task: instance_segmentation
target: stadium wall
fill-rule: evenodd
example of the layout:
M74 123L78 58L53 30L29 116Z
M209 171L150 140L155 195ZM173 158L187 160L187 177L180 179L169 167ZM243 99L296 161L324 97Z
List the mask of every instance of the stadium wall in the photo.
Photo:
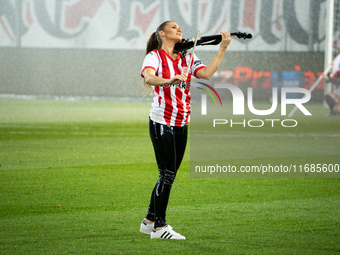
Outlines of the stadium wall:
M54 96L142 97L143 91L141 84L140 71L144 56L145 45L148 38L161 22L174 19L183 29L183 38L190 38L196 34L199 27L201 36L216 34L222 31L239 31L252 33L252 40L241 40L234 38L216 75L216 82L225 82L234 84L244 89L248 86L253 86L256 99L268 99L273 82L284 72L299 72L299 86L309 86L323 68L324 58L326 1L284 0L210 0L185 1L155 0L33 0L0 0L0 90L1 94ZM207 65L217 50L217 46L201 46L195 52ZM322 83L314 94L322 95Z
M0 72L0 94L59 96L104 97L128 97L139 98L143 97L142 80L140 76L141 67L144 57L144 51L136 50L60 49L9 48L0 48L1 65ZM299 71L302 77L301 86L306 88L310 87L323 69L323 61L324 55L320 53L296 52L227 52L215 77L220 82L234 84L244 89L249 86L253 86L255 99L268 99L271 93L270 89L273 82L273 75L285 71ZM203 48L198 48L196 53L204 63L208 64L214 55L215 51L203 51ZM324 83L320 83L313 95L313 100L322 100Z

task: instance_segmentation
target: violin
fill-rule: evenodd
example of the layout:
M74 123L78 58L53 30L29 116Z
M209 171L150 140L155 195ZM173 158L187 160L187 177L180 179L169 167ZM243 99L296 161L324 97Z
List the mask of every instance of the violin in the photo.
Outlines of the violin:
M222 40L222 36L223 35L219 34L218 35L204 36L197 40L196 46L197 45L203 45L201 46L208 45L218 45ZM185 39L181 39L183 40L179 43L175 44L174 49L175 52L182 52L192 48L194 46L194 42L193 40ZM239 32L238 32L231 33L231 36L236 36L240 39L250 39L252 38L252 34L248 33Z

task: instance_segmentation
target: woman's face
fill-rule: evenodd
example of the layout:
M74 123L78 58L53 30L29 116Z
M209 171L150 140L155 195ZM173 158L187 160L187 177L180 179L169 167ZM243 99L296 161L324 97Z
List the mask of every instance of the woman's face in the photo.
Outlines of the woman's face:
M182 38L182 31L178 24L175 22L172 21L167 23L165 29L160 31L160 35L163 40L166 38L168 40L174 40L176 44L177 43L181 42Z

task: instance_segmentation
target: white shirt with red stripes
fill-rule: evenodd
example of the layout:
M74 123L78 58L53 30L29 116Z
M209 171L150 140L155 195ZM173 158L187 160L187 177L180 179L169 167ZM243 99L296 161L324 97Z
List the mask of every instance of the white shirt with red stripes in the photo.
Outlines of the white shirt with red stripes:
M152 107L150 111L150 119L161 124L172 126L181 127L188 124L190 118L191 106L190 86L191 76L192 75L196 76L197 71L205 67L205 65L194 55L187 81L174 85L152 86L155 95L153 100ZM151 68L155 70L155 75L161 78L169 79L181 73L185 73L190 62L191 54L186 54L185 58L181 58L181 53L178 53L177 59L175 60L171 57L162 49L159 51L155 49L145 56L141 73L142 78L144 78L144 72L146 68Z

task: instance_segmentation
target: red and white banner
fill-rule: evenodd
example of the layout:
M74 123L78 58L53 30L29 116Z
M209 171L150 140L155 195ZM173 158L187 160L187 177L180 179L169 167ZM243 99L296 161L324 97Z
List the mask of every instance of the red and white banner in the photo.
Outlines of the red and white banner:
M236 51L307 51L311 39L309 32L311 28L309 20L310 11L313 15L313 44L315 49L323 49L326 8L326 1L284 0L242 0L238 1L228 0L71 0L0 0L0 47L72 48L99 49L145 49L147 39L156 29L159 24L166 20L172 20L177 22L183 30L184 38L190 38L196 35L196 30L200 29L201 36L217 34L221 31L235 32L239 31L253 33L253 39L247 41L234 39L229 50ZM206 46L205 50L209 50L211 46Z

